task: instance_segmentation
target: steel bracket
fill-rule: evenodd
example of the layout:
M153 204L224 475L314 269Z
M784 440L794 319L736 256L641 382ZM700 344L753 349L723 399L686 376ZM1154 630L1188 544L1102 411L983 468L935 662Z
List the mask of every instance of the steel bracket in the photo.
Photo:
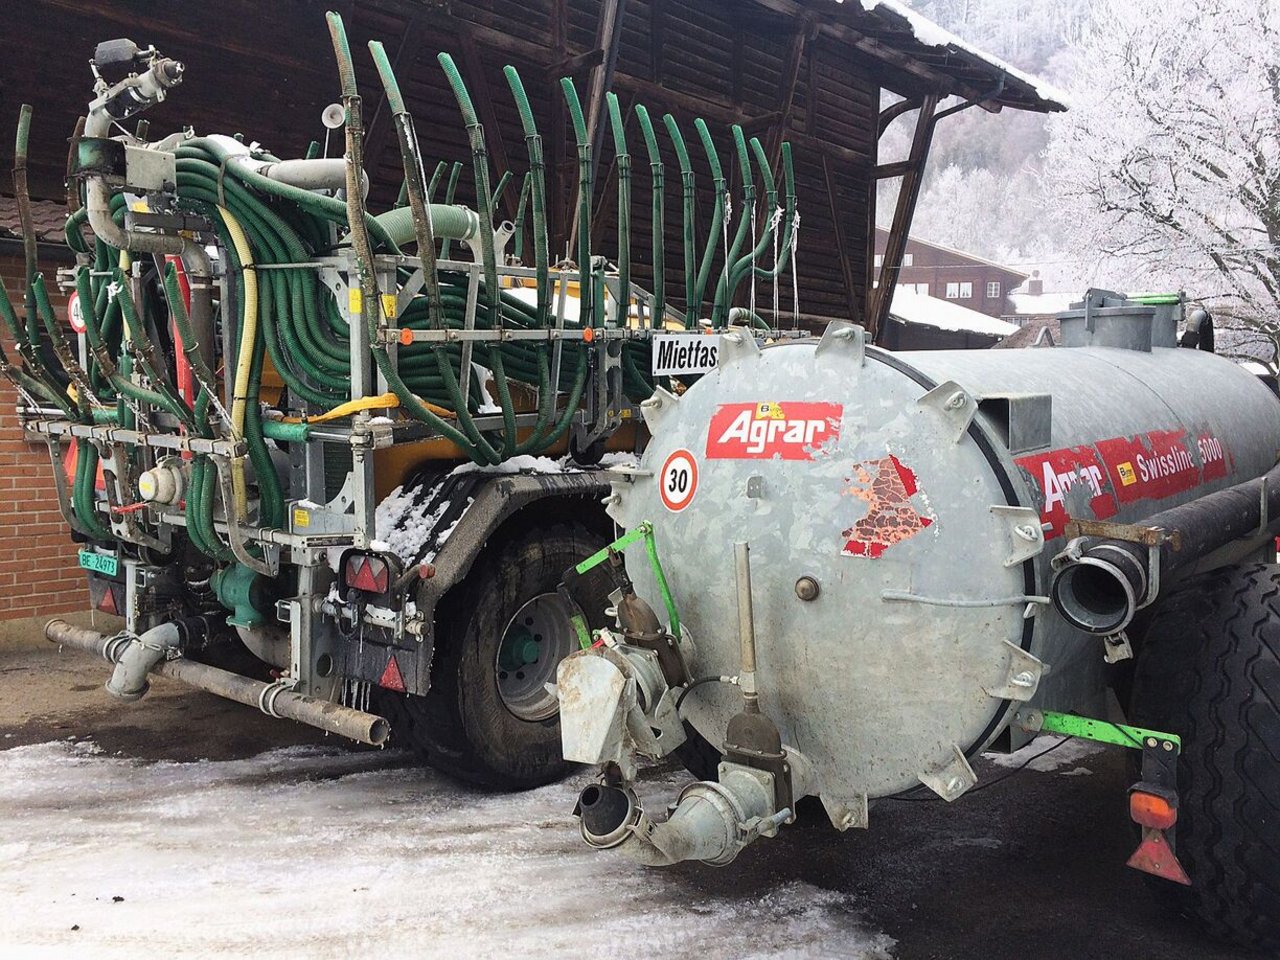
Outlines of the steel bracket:
M945 801L952 802L960 797L977 783L977 777L959 745L951 744L951 757L935 769L919 773L918 777L922 783Z
M947 424L947 431L953 442L959 442L964 436L977 413L979 408L977 399L955 381L945 381L927 392L917 400L919 407L935 410Z
M1004 681L1001 685L984 689L987 694L995 699L1023 702L1029 701L1034 695L1045 670L1045 666L1043 662L1017 645L1006 640L1002 641L1009 650L1010 656L1009 663Z
M733 327L721 335L718 366L722 367L730 363L757 358L760 353L760 348L752 331L746 328Z
M830 354L853 359L858 367L865 364L866 334L864 327L844 321L832 321L826 328L815 351L815 356L820 358Z
M1041 526L1040 514L1035 510L1025 507L1005 505L992 505L989 510L1001 523L1006 530L1010 544L1010 551L1002 563L1006 567L1013 567L1040 554L1045 546L1044 532Z

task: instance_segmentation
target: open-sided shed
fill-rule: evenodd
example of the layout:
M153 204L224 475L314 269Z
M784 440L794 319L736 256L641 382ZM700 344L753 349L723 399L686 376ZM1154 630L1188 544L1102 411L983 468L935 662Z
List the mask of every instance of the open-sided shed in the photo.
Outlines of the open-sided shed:
M170 101L148 115L154 133L190 121L202 132L240 132L282 156L300 156L311 139L325 139L319 113L337 97L338 84L323 14L329 6L344 14L356 49L368 128L367 160L376 208L394 201L402 172L389 113L363 42L380 38L388 46L429 159L467 160L466 132L435 57L442 49L454 55L476 96L496 176L509 169L518 176L499 204L498 213L514 219L519 179L528 164L516 110L500 73L503 64L517 65L530 92L548 156L553 250L566 251L573 225L577 158L557 80L571 76L581 92L597 146L593 233L606 255L614 249L617 166L610 137L603 136L603 92L612 88L623 100L633 158L633 238L649 237L652 210L648 163L631 107L643 102L655 117L670 111L692 142L695 116L710 123L736 191L727 125L741 124L776 162L783 138L794 144L801 221L797 288L802 321L841 317L880 327L888 303L876 303L871 263L877 180L901 179L894 228L878 288L892 290L934 124L956 108L1061 110L1057 95L889 0L488 0L464 3L447 0L294 0L146 5L126 0L29 0L8 15L9 46L0 64L0 116L16 120L20 102L34 104L31 175L34 196L61 199L69 134L91 90L87 62L98 40L124 35L186 62L187 76ZM683 289L679 174L669 140L660 135L666 178L667 289L676 307ZM882 164L877 147L880 133L898 118L916 125L910 156ZM712 183L705 161L694 151L700 211L711 207ZM647 242L632 242L636 280L645 283L653 274ZM784 318L793 312L790 279L780 294ZM458 187L461 203L472 196L468 173ZM772 289L758 290L758 303L772 305Z

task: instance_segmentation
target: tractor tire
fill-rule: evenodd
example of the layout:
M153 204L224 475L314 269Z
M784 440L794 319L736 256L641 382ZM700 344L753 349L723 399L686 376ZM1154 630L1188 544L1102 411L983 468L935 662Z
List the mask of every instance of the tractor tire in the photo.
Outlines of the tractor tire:
M534 788L562 778L572 766L562 758L557 702L542 685L554 682L558 661L579 647L565 604L555 592L565 571L605 545L605 541L582 525L562 524L523 531L500 543L491 542L450 597L438 621L430 690L424 696L398 695L383 697L379 705L392 724L392 742L415 749L433 767L451 776L490 789L513 791ZM603 626L608 591L606 574L579 580L578 597L591 627Z
M1202 922L1214 935L1254 949L1280 947L1280 566L1257 564L1222 568L1189 581L1159 603L1146 632L1136 665L1130 713L1133 724L1181 736L1183 745L1178 767L1179 817L1175 829L1176 851L1193 884L1190 888L1152 879L1152 888L1175 909Z

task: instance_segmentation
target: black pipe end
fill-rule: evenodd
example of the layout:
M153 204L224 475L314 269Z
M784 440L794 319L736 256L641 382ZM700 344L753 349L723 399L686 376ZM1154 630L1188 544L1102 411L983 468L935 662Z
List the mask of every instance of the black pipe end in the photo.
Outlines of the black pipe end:
M584 833L602 839L614 833L627 824L634 810L634 803L629 793L617 787L604 784L591 784L582 790L575 813L580 817Z

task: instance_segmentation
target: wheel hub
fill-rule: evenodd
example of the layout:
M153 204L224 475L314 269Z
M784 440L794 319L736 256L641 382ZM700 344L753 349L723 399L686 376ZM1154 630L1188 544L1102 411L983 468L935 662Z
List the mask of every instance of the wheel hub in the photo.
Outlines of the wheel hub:
M572 626L570 605L558 593L548 592L534 597L525 603L508 622L499 645L496 661L496 680L499 694L508 710L521 719L533 722L544 720L556 714L558 706L555 696L547 690L547 685L553 683L558 663L574 649L575 634Z

